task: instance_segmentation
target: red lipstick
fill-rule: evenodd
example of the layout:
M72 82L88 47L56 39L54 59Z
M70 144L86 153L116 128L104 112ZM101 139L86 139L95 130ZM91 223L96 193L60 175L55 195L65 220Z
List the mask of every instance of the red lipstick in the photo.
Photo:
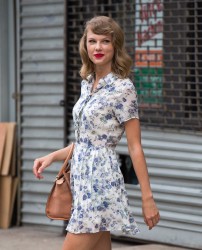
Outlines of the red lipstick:
M93 55L97 58L102 58L104 55L105 54L97 53L99 54L95 54Z

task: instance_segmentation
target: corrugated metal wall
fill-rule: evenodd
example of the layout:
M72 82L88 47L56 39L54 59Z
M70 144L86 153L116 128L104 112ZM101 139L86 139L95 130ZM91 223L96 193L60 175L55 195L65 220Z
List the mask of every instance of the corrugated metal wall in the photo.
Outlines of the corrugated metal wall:
M33 160L38 157L42 156L62 147L64 140L64 108L60 106L60 102L64 97L64 33L64 1L42 0L33 1L29 0L17 1L17 33L18 37L17 41L18 47L18 91L19 97L18 101L19 147L19 157L21 160L18 167L22 169L22 181L21 192L22 196L21 211L21 221L23 224L28 223L59 226L63 223L58 221L51 222L45 215L45 204L47 197L49 191L56 174L56 170L61 164L56 164L51 168L46 170L45 179L40 181L35 179L32 173Z
M177 244L181 246L202 249L202 185L202 136L190 135L183 133L169 132L163 131L148 130L142 129L142 142L147 162L152 188L158 206L161 214L161 222L154 230L148 231L143 221L141 213L141 195L139 187L131 184L126 184L128 192L131 208L141 229L142 233L135 237L147 241L154 241L172 244ZM117 149L118 153L128 155L125 136L121 141Z
M8 2L4 0L1 0L0 3L1 8L0 9L0 24L1 22L0 31L0 121L8 121L9 119L9 91L8 81L9 77L8 56L8 6Z

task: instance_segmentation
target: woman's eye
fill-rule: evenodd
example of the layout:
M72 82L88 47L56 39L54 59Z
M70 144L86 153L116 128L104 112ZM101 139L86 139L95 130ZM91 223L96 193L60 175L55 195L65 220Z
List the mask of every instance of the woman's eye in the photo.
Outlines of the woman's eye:
M95 40L89 40L88 42L92 44L93 43L95 43Z
M106 44L110 43L110 40L104 40L103 42Z

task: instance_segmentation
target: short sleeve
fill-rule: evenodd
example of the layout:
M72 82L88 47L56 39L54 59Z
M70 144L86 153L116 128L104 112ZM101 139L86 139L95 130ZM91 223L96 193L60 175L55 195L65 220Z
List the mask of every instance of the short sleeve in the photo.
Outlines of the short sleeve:
M135 118L139 119L138 110L137 94L134 86L132 82L128 80L128 81L119 87L115 92L114 100L114 104L113 106L115 115L117 119L121 124L126 121L131 120L129 119Z

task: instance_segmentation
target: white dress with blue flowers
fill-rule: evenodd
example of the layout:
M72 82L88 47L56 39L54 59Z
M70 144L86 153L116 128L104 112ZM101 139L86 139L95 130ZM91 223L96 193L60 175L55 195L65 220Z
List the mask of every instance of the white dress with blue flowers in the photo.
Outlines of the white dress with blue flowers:
M74 233L95 233L101 231L121 231L124 233L134 235L139 231L135 221L129 210L129 206L123 178L120 168L118 158L115 151L116 146L124 132L124 122L133 118L138 118L138 111L136 91L132 82L128 79L121 79L111 73L99 80L97 88L91 93L94 79L92 75L87 80L83 80L81 84L81 95L78 101L73 108L73 117L75 129L75 146L71 166L71 187L73 195L72 215L67 226L67 231Z

